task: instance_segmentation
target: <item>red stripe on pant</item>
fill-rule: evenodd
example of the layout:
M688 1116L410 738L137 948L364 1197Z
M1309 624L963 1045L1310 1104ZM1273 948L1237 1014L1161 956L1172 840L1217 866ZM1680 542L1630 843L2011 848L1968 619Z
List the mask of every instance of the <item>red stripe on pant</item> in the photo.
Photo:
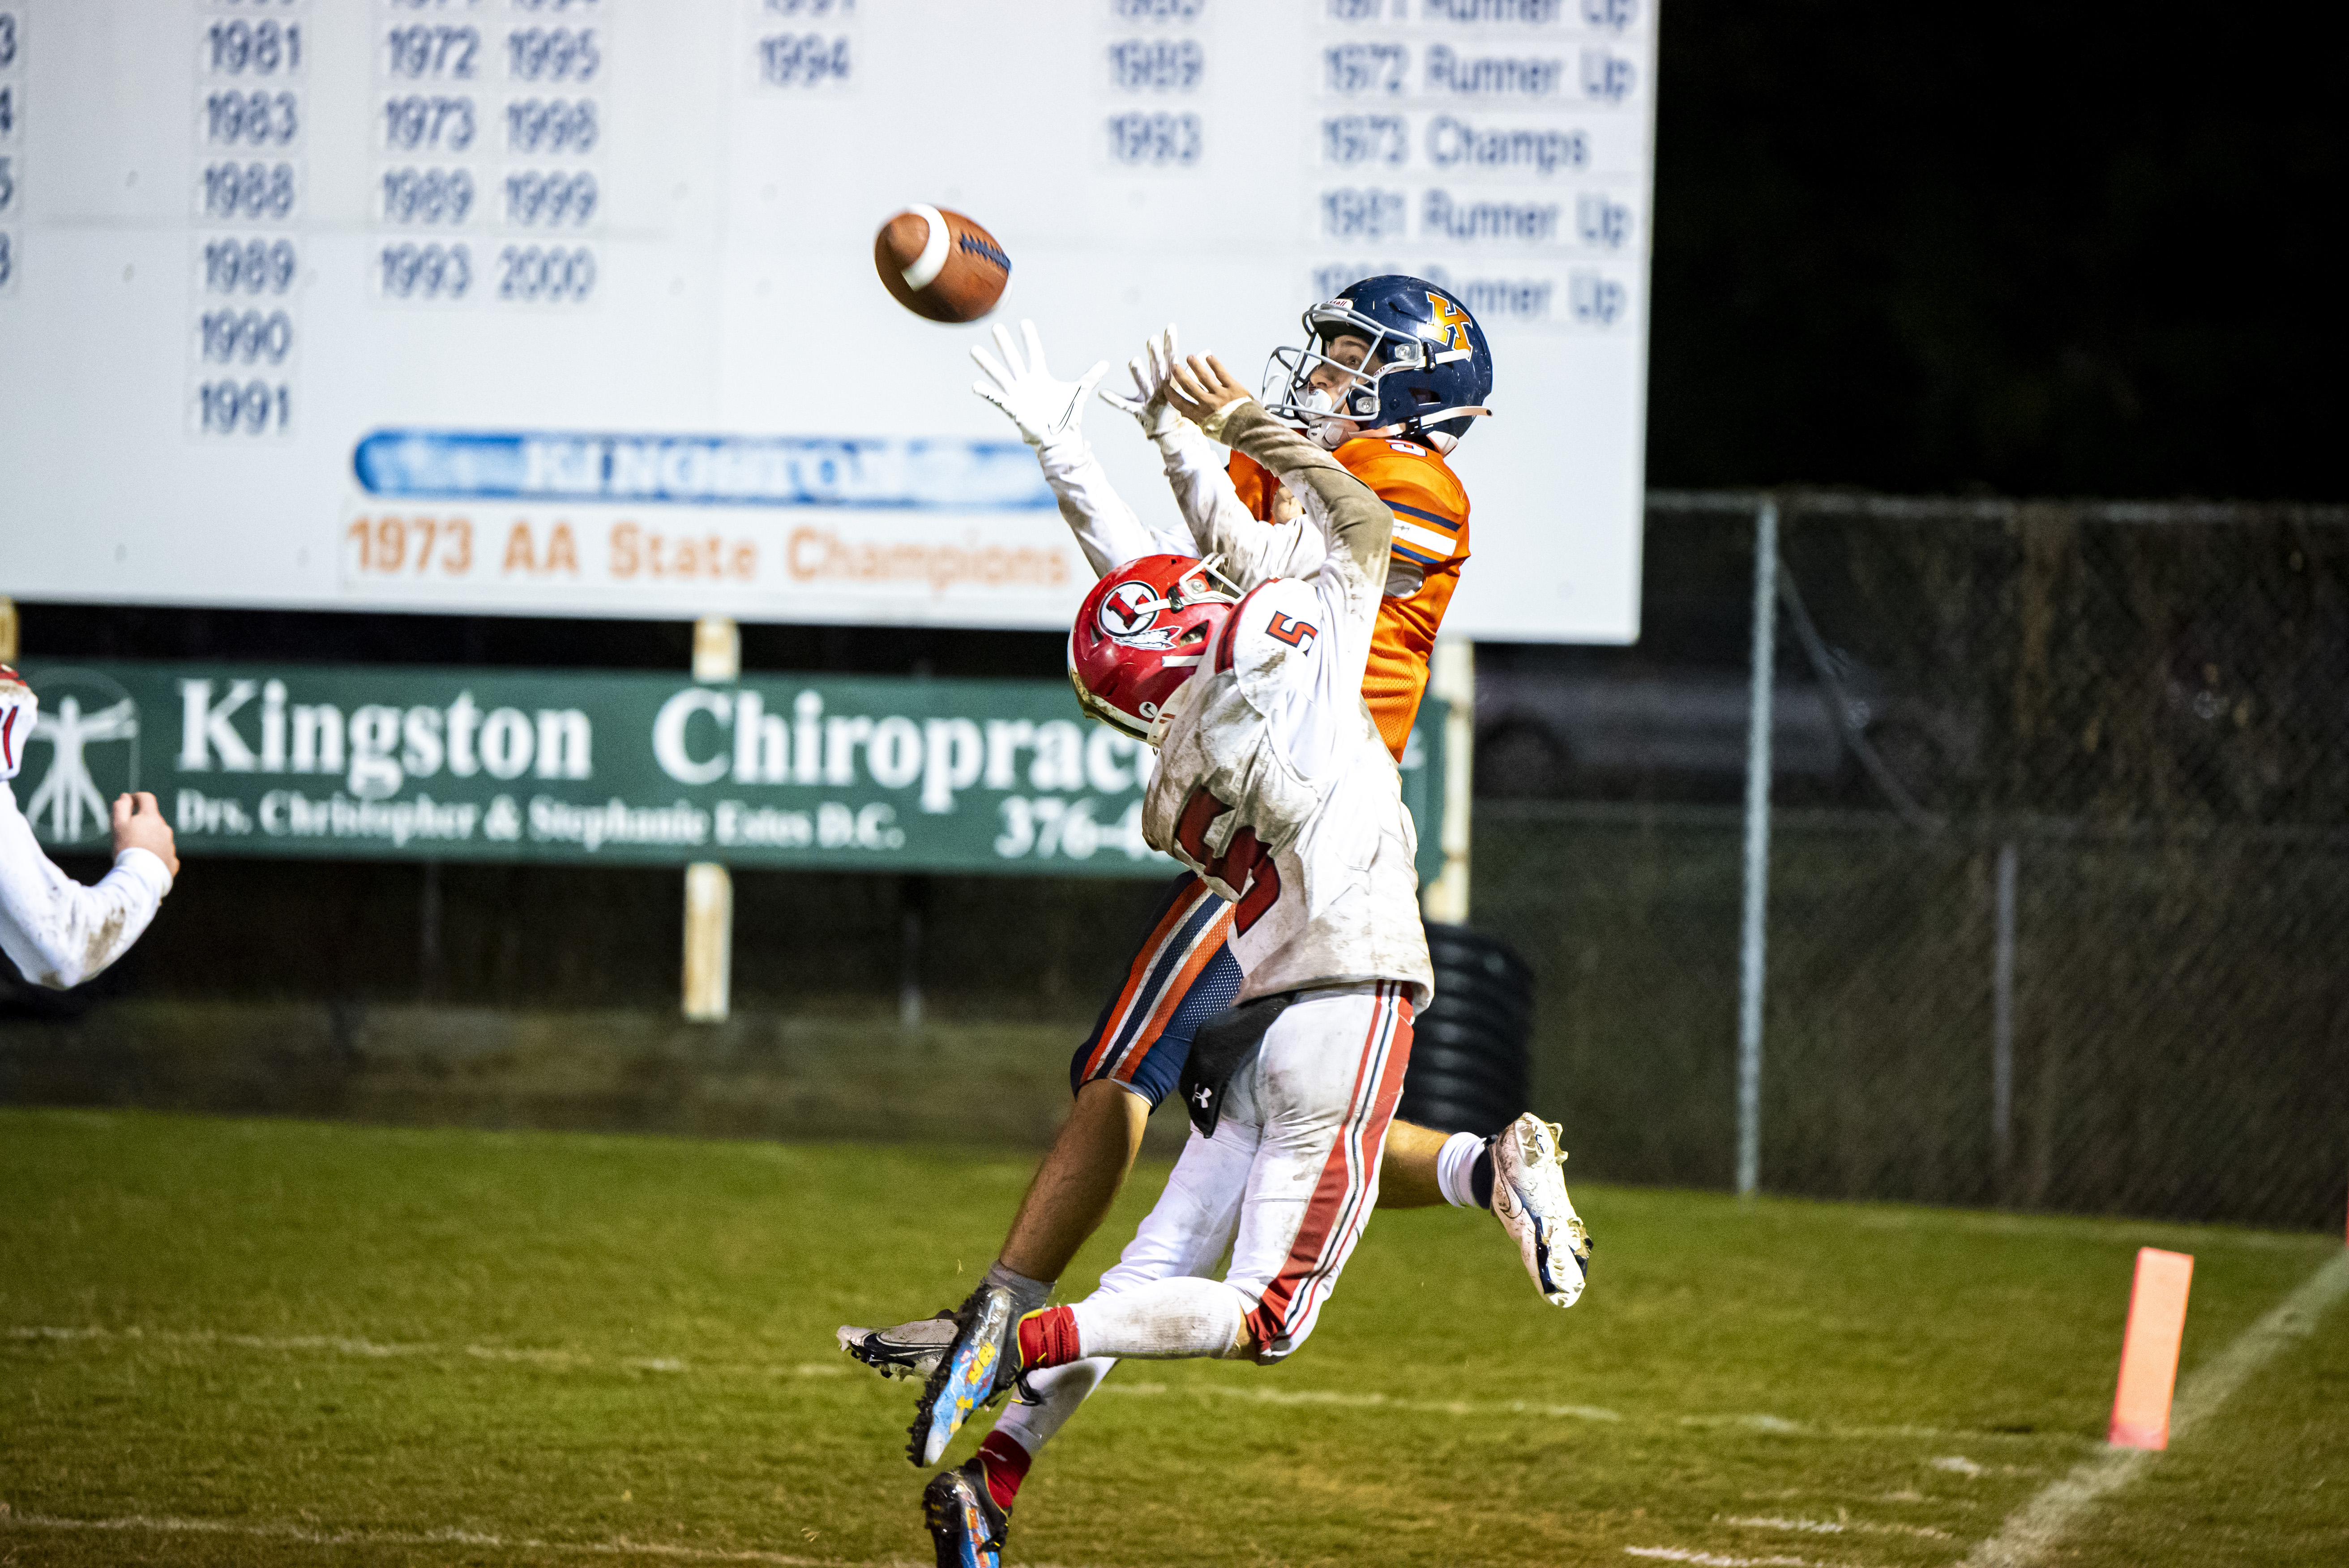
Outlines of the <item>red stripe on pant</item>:
M1259 1348L1269 1347L1310 1309L1312 1298L1327 1290L1330 1265L1344 1258L1366 1221L1376 1161L1401 1092L1412 1039L1412 1006L1401 985L1381 982L1358 1065L1347 1116L1325 1163L1285 1264L1247 1320Z

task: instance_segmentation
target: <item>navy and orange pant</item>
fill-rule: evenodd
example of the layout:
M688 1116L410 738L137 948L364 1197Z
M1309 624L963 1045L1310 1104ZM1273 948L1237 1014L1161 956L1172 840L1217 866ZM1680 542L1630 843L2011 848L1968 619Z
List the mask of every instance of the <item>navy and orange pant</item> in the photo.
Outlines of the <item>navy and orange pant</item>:
M1120 1083L1144 1098L1154 1109L1174 1090L1199 1026L1233 1005L1243 983L1239 965L1227 947L1234 906L1212 892L1195 874L1185 872L1173 883L1157 905L1144 940L1091 1033L1077 1049L1071 1065L1071 1093L1100 1078Z

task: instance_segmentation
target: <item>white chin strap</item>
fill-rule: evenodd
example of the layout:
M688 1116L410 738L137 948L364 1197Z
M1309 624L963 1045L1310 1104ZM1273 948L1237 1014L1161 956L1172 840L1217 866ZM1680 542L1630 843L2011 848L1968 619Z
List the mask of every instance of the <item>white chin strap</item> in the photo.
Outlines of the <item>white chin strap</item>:
M1325 449L1333 451L1361 432L1361 426L1357 421L1337 416L1337 402L1332 394L1316 387L1308 391L1300 407L1305 416L1308 435Z

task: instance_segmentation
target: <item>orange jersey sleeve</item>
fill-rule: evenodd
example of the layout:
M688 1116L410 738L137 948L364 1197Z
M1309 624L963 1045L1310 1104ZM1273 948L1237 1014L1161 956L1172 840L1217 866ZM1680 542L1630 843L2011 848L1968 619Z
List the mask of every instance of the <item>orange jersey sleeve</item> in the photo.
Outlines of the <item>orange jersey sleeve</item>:
M1241 501L1259 521L1270 521L1273 496L1279 484L1270 472L1252 459L1235 449L1231 452L1227 470Z
M1416 442L1362 437L1340 446L1335 458L1387 502L1396 520L1392 560L1423 573L1421 589L1407 598L1385 597L1376 624L1362 692L1382 738L1400 760L1427 684L1433 645L1469 551L1469 503L1464 490L1441 457ZM1268 520L1278 479L1251 459L1235 451L1228 469L1240 499L1259 520Z

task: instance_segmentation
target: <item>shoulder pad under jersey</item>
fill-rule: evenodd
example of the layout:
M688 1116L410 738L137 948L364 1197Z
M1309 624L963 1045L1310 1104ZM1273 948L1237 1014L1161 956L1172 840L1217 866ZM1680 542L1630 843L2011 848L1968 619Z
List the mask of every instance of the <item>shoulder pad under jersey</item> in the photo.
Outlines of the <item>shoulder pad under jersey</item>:
M1465 530L1470 509L1464 489L1442 458L1420 443L1381 438L1361 438L1340 446L1336 458L1384 500L1395 517L1393 554L1425 570L1438 567L1465 553Z
M1324 638L1326 615L1320 600L1310 584L1299 578L1268 580L1249 592L1226 621L1213 651L1212 671L1233 673L1244 696L1258 712L1268 712L1286 686L1310 662Z

